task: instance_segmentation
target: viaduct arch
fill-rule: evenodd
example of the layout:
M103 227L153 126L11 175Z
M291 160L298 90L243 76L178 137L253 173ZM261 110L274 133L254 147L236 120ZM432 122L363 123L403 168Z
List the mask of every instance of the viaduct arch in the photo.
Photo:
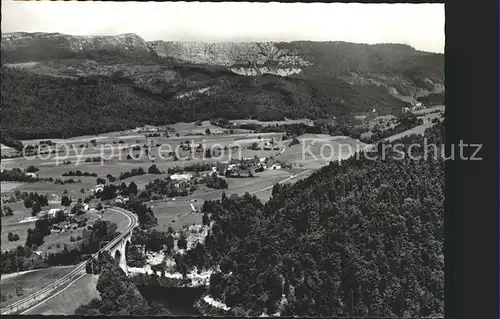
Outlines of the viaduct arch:
M128 270L126 258L129 247L131 243L132 231L129 231L125 236L108 250L110 254L115 260L116 264L122 269L127 276L128 276Z

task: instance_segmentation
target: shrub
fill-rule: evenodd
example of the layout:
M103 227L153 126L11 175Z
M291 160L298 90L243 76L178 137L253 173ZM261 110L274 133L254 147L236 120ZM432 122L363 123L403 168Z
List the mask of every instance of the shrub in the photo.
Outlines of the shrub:
M13 215L13 211L11 207L7 206L4 206L3 211L3 215L6 216L11 216Z

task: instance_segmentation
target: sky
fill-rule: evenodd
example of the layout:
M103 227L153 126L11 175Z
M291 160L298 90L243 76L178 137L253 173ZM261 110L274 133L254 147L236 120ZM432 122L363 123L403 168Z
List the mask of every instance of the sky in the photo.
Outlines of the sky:
M221 42L228 41L242 42L247 41L290 41L299 40L322 41L342 41L362 43L399 43L411 45L419 50L443 53L445 40L445 17L444 4L396 4L290 3L248 3L152 2L77 2L27 1L17 2L2 0L2 32L56 32L73 35L114 35L126 33L135 33L147 40Z

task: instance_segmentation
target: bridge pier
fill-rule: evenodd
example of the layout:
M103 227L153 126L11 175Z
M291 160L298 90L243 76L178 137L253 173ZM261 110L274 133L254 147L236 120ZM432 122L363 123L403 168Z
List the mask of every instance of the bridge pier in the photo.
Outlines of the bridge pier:
M126 257L127 256L128 248L131 242L132 232L131 232L125 236L121 241L117 243L114 247L110 248L109 252L112 257L114 257L116 263L124 272L128 277L128 269Z

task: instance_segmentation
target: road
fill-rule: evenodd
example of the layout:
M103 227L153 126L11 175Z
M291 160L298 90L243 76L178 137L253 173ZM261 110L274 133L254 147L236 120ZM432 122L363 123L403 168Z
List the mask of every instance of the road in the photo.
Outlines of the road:
M52 284L22 299L17 301L6 307L1 309L1 313L2 315L19 313L24 314L57 295L69 287L86 273L85 267L86 261L79 264L69 273ZM138 225L138 218L135 214L126 210L116 207L107 208L107 209L120 213L129 219L129 226L98 252L93 255L93 258L96 258L100 252L104 252L108 250L126 236L132 229Z
M379 141L379 142L383 142L386 141L391 142L393 141L412 134L421 135L423 135L425 131L426 130L431 127L436 123L429 122L415 127L406 131L390 136Z
M277 183L281 184L285 183L299 176L310 172L313 169L308 169L310 170L306 170L291 176ZM250 193L252 195L261 192L266 191L273 188L276 185L272 185Z

